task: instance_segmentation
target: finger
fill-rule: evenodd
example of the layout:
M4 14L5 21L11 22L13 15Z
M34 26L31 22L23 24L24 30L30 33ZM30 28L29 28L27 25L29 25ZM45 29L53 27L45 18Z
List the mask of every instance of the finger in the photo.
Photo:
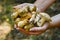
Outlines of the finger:
M29 4L30 3L25 3L12 7L15 8L21 8Z
M13 8L21 8L21 5L16 5L18 6L13 6Z
M34 27L29 30L31 31L38 31L42 30L42 27Z
M49 23L47 22L42 26L42 30L43 28L44 30L48 29L49 25Z

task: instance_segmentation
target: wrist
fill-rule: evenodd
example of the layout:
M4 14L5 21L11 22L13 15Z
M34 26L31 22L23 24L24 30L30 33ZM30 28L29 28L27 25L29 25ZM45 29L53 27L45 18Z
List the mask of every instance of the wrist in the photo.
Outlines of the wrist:
M39 10L40 11L44 11L56 0L38 0L33 4L36 5Z
M50 23L51 27L60 27L60 14L58 14L56 15L51 18L52 20Z

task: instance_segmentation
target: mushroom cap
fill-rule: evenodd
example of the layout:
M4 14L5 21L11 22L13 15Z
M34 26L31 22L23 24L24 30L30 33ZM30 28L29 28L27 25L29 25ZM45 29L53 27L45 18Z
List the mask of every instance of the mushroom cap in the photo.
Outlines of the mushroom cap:
M46 13L40 13L41 17L44 17L46 20L51 21L51 17Z

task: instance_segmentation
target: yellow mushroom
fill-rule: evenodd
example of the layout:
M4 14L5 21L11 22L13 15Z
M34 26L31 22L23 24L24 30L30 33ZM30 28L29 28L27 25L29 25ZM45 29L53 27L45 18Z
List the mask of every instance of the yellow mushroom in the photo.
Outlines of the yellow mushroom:
M29 22L33 22L34 21L36 16L36 12L32 12L32 15L29 21Z
M51 17L46 13L40 13L41 17L44 18L45 18L45 20L49 22L50 20L51 22Z
M25 26L28 22L27 21L29 20L26 19L22 21L20 21L18 22L18 26L22 28L23 26L24 28L24 24Z
M28 12L28 6L26 6L24 7L19 10L18 9L19 16L26 16L26 15Z
M18 12L13 12L15 13L11 14L11 16L13 19L17 18L18 14Z
M28 24L24 26L24 28L26 31L30 31L28 30L34 26L34 24L30 23L29 23Z
M15 23L17 23L22 20L20 18L16 18L15 21Z
M26 16L22 17L21 16L21 20L23 20L31 18L31 13L27 13Z
M42 26L45 22L50 22L51 20L50 16L46 13L40 13L41 18L37 23L38 26Z
M37 14L35 19L34 22L34 23L38 22L41 18L39 14Z

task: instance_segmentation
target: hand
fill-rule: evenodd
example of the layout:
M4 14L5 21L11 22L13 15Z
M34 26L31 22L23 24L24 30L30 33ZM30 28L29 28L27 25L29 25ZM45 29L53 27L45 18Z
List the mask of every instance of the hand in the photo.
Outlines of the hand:
M38 35L39 34L40 34L46 31L49 27L50 26L49 23L45 23L42 27L34 27L29 30L32 31L36 31Z

